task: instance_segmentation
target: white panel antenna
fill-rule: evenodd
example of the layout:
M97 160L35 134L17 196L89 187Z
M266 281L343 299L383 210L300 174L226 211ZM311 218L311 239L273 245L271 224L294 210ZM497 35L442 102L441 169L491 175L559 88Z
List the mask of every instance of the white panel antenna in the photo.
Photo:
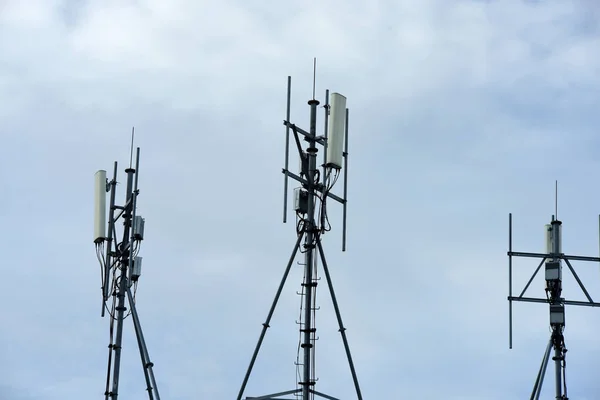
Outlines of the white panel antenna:
M137 256L135 257L134 258L131 273L131 280L135 282L138 281L139 277L141 276L142 262L142 257L138 256Z
M342 169L343 153L343 148L345 135L346 113L346 97L338 93L332 93L331 96L330 112L327 136L327 166L337 169Z
M105 240L106 236L106 195L107 191L106 170L98 170L95 175L95 212L94 225L94 242L99 243Z

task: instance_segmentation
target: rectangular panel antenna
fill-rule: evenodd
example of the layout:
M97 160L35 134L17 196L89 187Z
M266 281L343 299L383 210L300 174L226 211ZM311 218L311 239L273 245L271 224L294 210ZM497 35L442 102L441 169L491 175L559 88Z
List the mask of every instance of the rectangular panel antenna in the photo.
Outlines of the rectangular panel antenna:
M134 223L134 239L137 240L143 240L144 238L144 229L145 219L140 216L135 216Z
M94 242L99 243L105 240L106 236L106 195L107 189L106 170L98 170L95 175L95 209L94 213L95 217L94 220Z
M331 98L330 113L328 122L327 143L327 165L336 169L342 169L344 139L345 135L346 111L346 97L338 93L332 93Z
M134 257L133 263L131 271L131 280L135 282L136 281L138 280L141 275L142 262L142 258L141 256L138 256Z

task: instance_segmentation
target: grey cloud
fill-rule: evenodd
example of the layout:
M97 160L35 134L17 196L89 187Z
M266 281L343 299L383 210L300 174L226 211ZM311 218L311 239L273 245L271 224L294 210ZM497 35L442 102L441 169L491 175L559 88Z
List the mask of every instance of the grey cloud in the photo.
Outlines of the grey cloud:
M312 56L318 56L317 95L327 87L348 95L351 118L348 254L340 254L340 211L332 206L333 231L325 237L325 247L365 398L386 396L429 399L522 398L530 392L548 336L546 307L515 305L515 350L507 351L507 212L515 213L515 247L536 252L542 247L541 228L553 211L553 182L561 181L560 214L568 230L564 245L590 256L596 253L597 190L590 178L599 165L595 157L597 116L594 94L598 87L597 34L579 23L594 17L589 4L447 1L293 4L173 1L87 3L73 14L63 2L5 2L0 15L1 128L0 175L6 195L0 198L4 231L0 243L5 289L0 294L6 320L0 335L7 344L0 374L7 398L74 399L103 396L109 321L100 318L99 274L92 246L92 173L120 161L120 175L129 158L129 128L135 124L142 153L139 212L147 218L143 274L137 296L140 315L163 397L229 399L236 394L294 241L293 224L281 225L281 205L286 76L293 75L293 121L305 126L312 81ZM294 387L300 267L293 268L246 393L253 395ZM591 398L599 389L589 371L596 353L594 310L567 310L568 390L572 398ZM353 398L351 383L328 294L319 291L319 386L332 395ZM121 396L132 399L145 398L139 355L127 320ZM520 283L535 266L521 262ZM585 278L597 290L591 271ZM530 290L541 295L541 281ZM567 295L579 295L573 285Z

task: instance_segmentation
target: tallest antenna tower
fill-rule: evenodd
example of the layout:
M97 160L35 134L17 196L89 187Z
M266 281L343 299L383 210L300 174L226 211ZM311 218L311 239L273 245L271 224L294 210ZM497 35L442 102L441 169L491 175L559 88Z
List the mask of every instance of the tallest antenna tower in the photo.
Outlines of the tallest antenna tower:
M310 110L309 131L304 130L290 122L291 86L291 77L288 77L287 104L287 114L284 122L286 133L285 166L282 171L284 175L284 224L287 219L287 198L289 177L302 185L294 190L294 208L297 218L296 231L297 239L280 284L262 330L238 395L236 400L241 400L272 317L293 263L299 250L303 253L304 279L302 285L302 310L300 323L301 349L297 363L299 370L295 389L254 397L246 397L246 399L278 399L282 396L293 395L303 400L310 400L317 396L332 400L338 399L316 391L315 360L316 325L315 320L318 263L320 263L326 279L358 399L363 400L347 339L321 240L322 235L331 229L327 215L327 203L329 199L339 202L343 207L342 251L345 251L346 233L347 179L348 153L348 111L345 97L338 93L331 93L331 99L327 90L325 98L325 130L323 135L317 135L317 109L320 102L313 97L308 103ZM300 171L298 176L289 170L289 148L290 136L294 139L300 160ZM343 186L343 197L335 196L331 191L344 169ZM318 164L319 145L323 148L322 164ZM305 149L301 142L301 137L307 145Z

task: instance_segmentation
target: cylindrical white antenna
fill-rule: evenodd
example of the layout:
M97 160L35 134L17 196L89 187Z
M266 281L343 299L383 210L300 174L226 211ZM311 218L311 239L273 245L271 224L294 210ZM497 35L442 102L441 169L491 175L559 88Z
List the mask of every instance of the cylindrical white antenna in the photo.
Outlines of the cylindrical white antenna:
M105 231L106 233L106 170L98 170L95 175L95 209L94 216L95 214L94 225L94 242L97 243L104 241L106 236Z
M346 97L338 93L332 93L330 99L330 112L328 124L327 141L327 166L337 169L342 169L343 153L343 147L345 134L346 112Z

